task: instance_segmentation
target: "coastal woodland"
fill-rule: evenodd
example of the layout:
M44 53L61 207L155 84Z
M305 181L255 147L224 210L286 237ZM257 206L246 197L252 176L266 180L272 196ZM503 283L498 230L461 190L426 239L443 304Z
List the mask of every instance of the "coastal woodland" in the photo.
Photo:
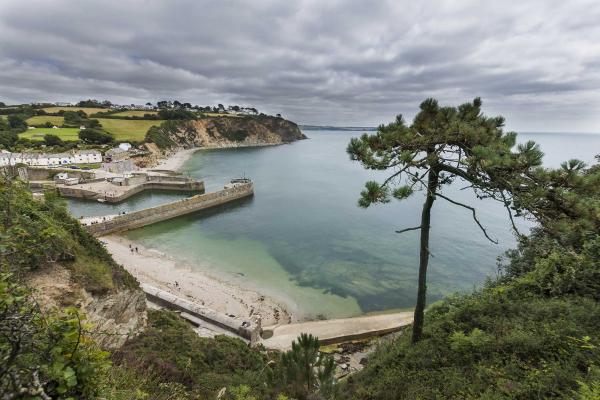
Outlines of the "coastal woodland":
M382 341L361 372L336 380L333 361L314 336L301 335L288 352L272 352L229 337L201 338L175 312L146 309L144 303L133 310L126 301L118 313L136 312L140 322L124 330L117 326L104 326L93 304L113 304L125 293L132 299L140 293L138 283L67 211L61 199L48 192L42 200L34 200L24 183L5 173L0 180L0 399L233 399L518 399L563 398L588 400L600 398L600 156L593 166L567 159L558 169L542 168L543 151L533 141L516 147L516 134L504 131L504 118L484 116L480 99L455 107L443 107L432 99L424 101L411 124L401 118L349 142L348 155L366 168L386 172L387 180L367 183L358 201L361 208L420 195L424 199L420 226L398 228L399 236L412 229L420 232L420 265L414 324L390 340ZM461 212L470 213L484 236L493 241L477 217L477 209L452 199L444 189L457 180L479 197L496 200L506 207L508 222L523 217L536 223L531 232L520 232L513 222L518 245L498 260L499 275L475 291L450 296L433 304L426 304L428 261L437 246L428 236L435 201L449 201ZM66 285L61 300L48 305L30 282L44 272L58 280L59 273L68 275L72 283L88 300L84 302ZM148 131L148 139L161 147L195 143L171 121ZM235 138L238 122L202 121L205 134L225 130ZM0 128L13 147L18 141L13 134L24 128L16 118L8 118ZM277 117L262 121L260 115L253 123L287 129Z

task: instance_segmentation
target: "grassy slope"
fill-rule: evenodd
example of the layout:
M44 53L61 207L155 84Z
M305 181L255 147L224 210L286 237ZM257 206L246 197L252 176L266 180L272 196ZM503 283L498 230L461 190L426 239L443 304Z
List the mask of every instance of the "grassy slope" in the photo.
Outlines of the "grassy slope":
M34 129L29 129L25 132L19 134L19 137L34 140L40 141L44 139L44 135L49 134L55 135L59 137L64 141L78 141L79 139L78 134L80 130L79 128L60 128L56 129L50 128L36 128Z
M260 383L264 380L263 372L268 363L266 354L249 347L243 341L226 336L218 336L213 339L201 338L177 314L167 311L149 311L149 326L142 334L126 343L122 348L113 355L114 366L110 373L110 381L103 395L107 398L118 400L132 399L132 393L138 393L140 397L133 398L151 398L156 400L177 399L213 399L221 388L243 385L254 387L256 391L266 396L268 389Z
M29 126L46 124L44 123L49 122L50 122L54 125L55 125L59 127L64 124L64 117L58 116L52 116L48 115L48 116L41 115L39 116L35 116L28 119L26 121Z
M136 141L143 141L146 133L151 126L159 126L163 121L159 120L155 121L147 120L132 120L110 119L104 119L100 118L99 120L104 130L114 135L117 141L127 140Z
M21 269L33 270L52 266L47 260L58 261L72 272L73 278L80 283L91 293L102 293L125 288L138 287L137 281L121 266L116 263L100 242L85 231L78 222L71 216L62 202L52 196L44 202L34 201L24 185L14 183L8 184L4 181L0 181L0 209L4 210L5 225L0 226L0 248L9 255L8 264L17 272Z
M88 115L98 112L108 111L106 110L108 109L100 108L76 107L63 107L55 106L57 107L52 107L44 108L43 110L49 113L56 113L62 110L63 111L77 111L81 110L83 111Z

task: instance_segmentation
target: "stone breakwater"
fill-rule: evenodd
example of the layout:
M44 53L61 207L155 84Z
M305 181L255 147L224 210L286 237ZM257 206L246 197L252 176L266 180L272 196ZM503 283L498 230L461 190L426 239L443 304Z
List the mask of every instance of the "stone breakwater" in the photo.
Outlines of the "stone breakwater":
M197 192L203 193L205 189L203 181L195 181L188 178L176 176L152 175L141 173L134 173L131 177L125 178L122 183L124 185L117 185L107 182L104 178L88 180L85 183L71 186L59 184L57 188L61 196L74 198L89 199L98 199L111 203L117 203L123 201L136 194L146 190L161 190L174 191Z
M133 229L174 218L183 215L225 204L235 200L253 195L253 185L250 181L249 183L236 183L228 185L222 190L205 194L197 195L177 201L137 211L122 215L110 216L104 221L84 225L86 230L95 236L101 236L117 232L121 232Z

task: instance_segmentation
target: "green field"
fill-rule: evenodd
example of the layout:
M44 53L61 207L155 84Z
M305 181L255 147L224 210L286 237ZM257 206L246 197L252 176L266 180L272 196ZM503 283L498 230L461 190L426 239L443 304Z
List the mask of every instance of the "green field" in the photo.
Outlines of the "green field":
M125 111L113 114L111 115L118 116L131 116L142 117L146 114L156 115L158 113L155 111L148 111L132 110L128 110L130 111Z
M25 138L33 140L43 140L45 134L50 134L55 135L59 137L64 141L78 141L79 139L78 134L80 130L77 128L60 128L56 129L50 128L37 128L33 129L30 129L18 135L21 138Z
M49 113L56 113L62 110L67 111L75 111L82 110L88 115L95 113L100 112L108 111L108 109L103 108L99 108L77 107L63 107L55 106L57 107L52 107L44 108L43 110Z
M64 122L64 117L56 116L46 116L43 115L39 116L35 116L28 119L26 121L29 126L46 124L46 122L50 122L54 125L60 127Z
M165 121L159 120L154 121L150 120L133 120L107 119L99 118L98 120L101 124L104 130L114 135L117 141L129 140L134 141L143 141L146 133L150 127L155 125L157 126Z

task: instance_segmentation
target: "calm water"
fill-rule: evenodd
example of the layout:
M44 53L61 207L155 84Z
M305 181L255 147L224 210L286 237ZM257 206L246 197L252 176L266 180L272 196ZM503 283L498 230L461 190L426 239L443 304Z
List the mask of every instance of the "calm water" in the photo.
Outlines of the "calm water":
M349 141L358 132L308 131L310 139L278 147L247 149L203 151L197 153L184 165L184 173L204 180L209 191L221 188L229 179L244 174L255 181L255 197L220 209L179 218L129 232L128 237L165 252L185 263L280 298L304 315L348 316L366 312L414 306L418 259L418 231L395 235L396 229L418 225L422 200L420 193L409 200L361 209L355 204L365 181L384 176L365 170L348 159L344 149ZM476 200L469 191L460 191L458 185L447 192L450 197L478 206L481 221L500 244L496 245L485 240L467 211L439 200L435 202L432 218L431 248L432 254L428 278L429 300L433 301L452 292L469 290L496 274L496 257L515 243L503 208L496 203ZM545 165L556 166L565 159L576 158L591 162L600 149L600 135L548 134L522 134L520 140L532 139L540 143L546 154ZM91 202L70 202L74 215L98 215L142 208L180 198L181 194L152 193L141 195L123 204L108 205Z

